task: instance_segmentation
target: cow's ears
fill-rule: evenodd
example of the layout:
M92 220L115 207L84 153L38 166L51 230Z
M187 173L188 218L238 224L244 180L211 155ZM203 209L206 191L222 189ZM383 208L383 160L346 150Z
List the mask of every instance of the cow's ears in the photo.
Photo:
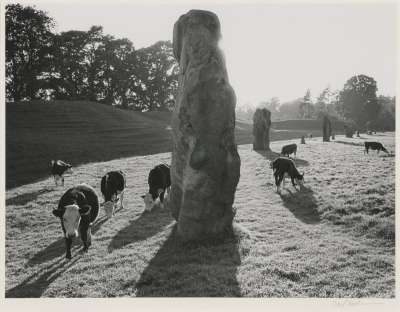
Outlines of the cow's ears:
M58 209L53 209L52 213L53 213L54 216L59 217L61 218L63 214L63 211Z
M89 205L83 205L80 209L79 207L79 212L81 216L83 216L88 215L91 209L91 206Z

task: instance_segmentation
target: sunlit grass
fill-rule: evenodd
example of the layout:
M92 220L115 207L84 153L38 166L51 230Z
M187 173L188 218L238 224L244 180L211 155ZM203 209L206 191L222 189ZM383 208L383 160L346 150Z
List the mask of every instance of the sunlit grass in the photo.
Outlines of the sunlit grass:
M145 214L141 196L147 189L147 174L155 164L171 161L169 153L126 158L104 162L82 165L67 179L65 187L55 187L51 178L9 190L6 195L6 297L94 297L135 296L206 296L295 297L393 297L395 280L394 245L395 232L394 223L394 158L372 153L364 155L362 146L357 146L361 139L348 139L356 144L322 143L321 138L315 138L299 146L296 162L300 172L305 172L305 188L299 191L286 182L282 195L276 193L269 162L272 154L254 152L250 145L239 146L242 161L240 182L235 197L235 236L226 237L217 242L204 242L200 244L182 244L176 236L174 222L167 211L158 210ZM75 241L71 261L65 260L65 249L59 220L52 215L51 211L65 190L75 184L85 182L99 190L101 176L110 169L122 169L127 175L126 208L118 212L112 220L106 220L102 210L93 228L93 244L87 254L80 253L80 240ZM389 150L394 151L394 135L388 134L375 138L383 143ZM270 144L274 152L290 141L279 141Z

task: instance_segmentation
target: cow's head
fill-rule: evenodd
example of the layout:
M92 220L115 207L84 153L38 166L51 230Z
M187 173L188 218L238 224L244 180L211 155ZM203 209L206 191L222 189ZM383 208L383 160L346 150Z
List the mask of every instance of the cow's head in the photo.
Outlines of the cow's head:
M115 204L113 200L111 200L104 203L104 208L107 218L112 218L112 217L114 214Z
M73 172L72 167L72 165L67 165L67 167L64 173L67 174L68 174Z
M152 195L149 193L146 194L141 196L143 198L145 205L145 210L147 211L151 211L154 207L156 203L156 199L154 199Z
M304 180L304 171L302 174L301 173L297 179L297 183L298 182L300 186L303 186Z
M81 218L86 216L90 213L91 207L90 205L84 205L80 208L75 204L71 205L64 206L64 209L56 209L52 211L55 216L60 218L64 228L66 237L69 238L78 237L78 230Z

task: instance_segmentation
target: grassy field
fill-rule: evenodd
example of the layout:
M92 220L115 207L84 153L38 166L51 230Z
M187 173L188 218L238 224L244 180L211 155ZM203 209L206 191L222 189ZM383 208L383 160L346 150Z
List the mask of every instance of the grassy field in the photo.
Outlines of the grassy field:
M276 193L269 162L277 153L259 153L252 150L251 145L240 145L239 152L242 160L240 180L235 198L235 237L223 239L217 244L210 242L203 244L181 244L175 235L175 225L168 212L161 210L145 213L141 196L147 189L147 174L155 164L171 161L169 153L124 158L102 162L94 162L78 166L72 176L66 177L66 187L56 187L50 178L8 190L6 196L6 297L73 297L178 296L315 297L394 297L395 285L395 233L394 222L395 200L395 158L391 155L363 154L362 141L367 140L378 140L394 153L394 133L389 133L349 140L338 135L336 142L322 143L320 138L308 140L306 145L299 145L296 163L300 171L305 173L305 188L299 191L287 183L281 195ZM100 178L106 171L119 168L127 174L126 208L107 221L102 210L93 228L93 245L87 254L79 253L79 240L74 244L72 261L64 260L65 249L59 220L52 215L51 211L65 190L75 184L85 182L99 190ZM272 142L272 149L276 152L291 140Z
M113 107L91 102L77 101L57 101L55 102L37 102L11 103L6 105L6 188L8 189L48 177L49 173L49 163L51 159L62 159L75 166L96 161L103 161L132 156L153 154L170 151L171 144L169 127L171 114L167 112L148 112L144 113L123 110ZM315 135L321 135L321 130L308 130L301 128L303 130L271 130L271 140L277 140L299 138L304 134L311 133ZM238 144L247 144L252 143L252 125L247 121L237 120L236 129L236 139Z

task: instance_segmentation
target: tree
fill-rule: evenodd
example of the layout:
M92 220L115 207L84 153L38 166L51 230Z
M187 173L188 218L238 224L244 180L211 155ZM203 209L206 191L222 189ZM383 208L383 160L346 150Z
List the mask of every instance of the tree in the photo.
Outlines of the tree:
M330 88L328 87L324 89L318 97L316 102L315 105L315 113L317 118L322 118L322 116L326 115L328 110L329 100L329 98L331 94Z
M142 109L155 110L166 110L171 109L174 104L174 96L176 92L178 83L178 65L173 55L172 49L172 45L170 41L160 41L149 47L137 50L138 64L139 66L137 74L143 86L145 92L141 93L140 100Z
M357 127L361 128L365 127L366 123L373 120L378 116L380 109L376 94L377 90L377 85L374 79L365 75L357 75L350 78L345 85L339 96L339 108L345 118L352 120L356 123Z
M313 104L311 100L311 94L310 89L308 89L300 104L299 109L299 117L303 119L308 119L313 117L314 115L314 109Z
M54 26L54 21L44 11L38 10L31 6L24 7L19 4L10 4L6 6L6 78L6 94L8 99L14 101L18 101L22 99L34 99L38 97L38 92L42 87L43 73L49 70L49 59L52 52L51 50L53 37L51 30Z

